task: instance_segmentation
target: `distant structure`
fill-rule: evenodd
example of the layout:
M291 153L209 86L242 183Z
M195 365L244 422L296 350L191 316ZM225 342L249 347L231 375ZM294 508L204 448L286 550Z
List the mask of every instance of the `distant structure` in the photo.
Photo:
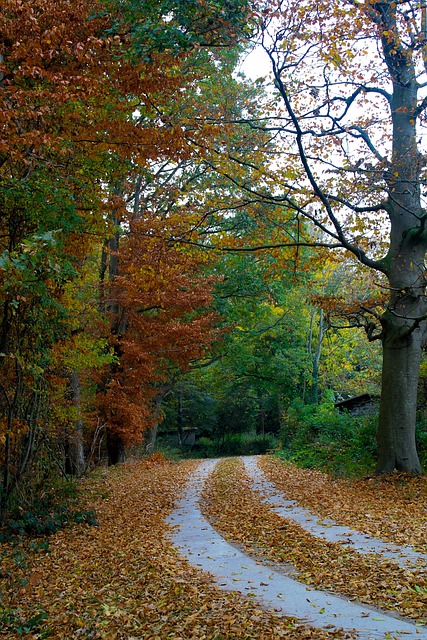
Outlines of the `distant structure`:
M186 448L190 448L195 445L197 437L198 428L192 427L185 427L181 429L181 433L176 429L161 430L161 437L167 436L173 446L177 446Z
M184 427L182 430L181 442L181 446L186 447L191 447L195 445L196 441L196 436L197 428L189 427Z
M366 393L335 403L335 406L340 412L347 411L353 415L373 414L377 408L379 397Z

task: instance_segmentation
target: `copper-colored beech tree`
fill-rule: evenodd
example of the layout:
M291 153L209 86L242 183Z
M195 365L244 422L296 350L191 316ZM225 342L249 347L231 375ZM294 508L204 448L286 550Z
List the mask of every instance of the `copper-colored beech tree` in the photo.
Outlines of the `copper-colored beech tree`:
M383 349L382 389L378 431L378 474L397 470L421 473L415 438L418 372L426 335L427 311L425 257L427 246L426 212L422 193L425 180L424 133L427 103L424 88L427 82L427 9L425 4L409 0L331 0L313 3L303 0L271 0L260 13L262 45L270 60L275 86L275 97L267 111L268 128L281 143L285 151L273 190L260 189L260 195L287 207L298 218L309 220L317 229L317 236L294 238L295 244L317 244L348 252L365 267L376 272L378 285L389 292L386 309L369 309L364 321L369 340L381 340Z
M209 281L202 292L194 255L169 249L171 267L161 268L154 302L134 299L154 267L147 265L157 254L147 244L122 261L122 291L115 315L121 314L120 303L128 307L126 349L113 354L107 343L117 341L117 330L109 337L107 326L113 310L102 308L96 282L97 305L85 291L94 280L94 259L100 256L103 244L108 243L111 281L117 276L118 238L123 234L122 221L129 231L128 204L129 190L121 186L142 173L154 181L153 162L178 163L192 155L186 129L179 120L179 104L208 71L197 64L198 58L209 59L207 51L231 45L246 13L246 0L209 5L204 2L85 0L60 0L56 2L5 0L0 13L0 474L0 521L14 490L43 449L73 452L69 467L78 474L84 468L82 415L84 399L80 383L115 358L116 373L103 386L120 379L120 393L109 396L111 418L115 405L123 411L123 389L136 392L135 373L152 372L144 382L157 382L164 357L176 348L180 353L170 359L184 366L190 357L202 351L208 335L201 336L203 321L195 332L197 312L209 300ZM130 303L157 307L159 295L172 307L165 317L170 321L167 330L160 318L141 314ZM123 428L130 442L132 425L139 435L144 427L134 406L133 418ZM151 321L149 339L143 346L130 345L146 330L149 316ZM168 220L162 222L162 233L168 237ZM192 128L202 131L203 122ZM199 338L204 345L194 346Z
M174 230L179 234L179 227L185 226L179 216L168 220L165 235L165 221L161 216L145 211L143 215L129 222L129 234L122 242L118 257L118 273L105 289L106 306L114 308L113 321L114 332L110 340L118 356L117 365L111 368L111 374L104 393L99 396L99 403L110 432L108 449L110 462L119 462L125 445L140 443L142 435L146 432L148 442L154 436L159 420L159 408L163 396L168 390L175 374L188 368L191 361L203 357L213 339L218 336L215 315L210 311L214 279L204 274L206 256L202 252L177 246L169 239Z

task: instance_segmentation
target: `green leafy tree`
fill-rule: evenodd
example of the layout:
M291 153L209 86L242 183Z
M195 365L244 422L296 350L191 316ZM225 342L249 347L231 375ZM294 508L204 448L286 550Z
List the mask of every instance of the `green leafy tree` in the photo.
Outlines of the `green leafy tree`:
M426 8L410 0L398 3L391 0L377 2L352 0L315 3L286 0L271 0L259 14L262 45L270 61L275 93L264 109L269 124L252 122L253 129L265 128L280 144L275 170L267 172L264 182L257 190L258 197L286 208L289 220L306 219L318 230L307 235L306 226L300 235L287 240L288 245L310 245L342 250L373 272L388 295L385 310L368 309L366 323L368 339L381 341L383 352L381 403L378 428L378 474L396 470L421 473L416 446L415 434L418 374L426 333L425 261L427 241L422 190L425 180L425 164L421 141L427 104L421 89L425 80Z

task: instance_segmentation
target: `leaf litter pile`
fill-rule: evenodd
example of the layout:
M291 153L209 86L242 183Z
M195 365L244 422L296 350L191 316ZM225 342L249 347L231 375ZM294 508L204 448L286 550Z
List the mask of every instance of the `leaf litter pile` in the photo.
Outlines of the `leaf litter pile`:
M230 459L218 464L204 489L202 511L215 527L227 540L240 544L246 552L256 556L264 562L271 562L289 571L289 565L296 570L293 577L314 587L371 605L394 610L405 616L423 623L427 616L427 573L419 569L402 569L390 560L371 555L361 555L339 543L328 542L313 536L293 521L279 516L261 501L260 493L255 491L240 459ZM317 493L318 500L341 501L358 514L367 499L368 493L361 496L355 492L363 493L357 482L352 501L347 503L348 495L340 496L340 489L351 485L340 481L335 481L333 493L325 479L326 486ZM306 484L302 480L305 470L298 477L300 481L296 490L288 492L288 483L292 484L292 473L299 471L293 467L287 467L287 476L283 483L284 493L315 512L315 501L309 498L315 477L309 474ZM371 502L370 512L383 510L384 518L387 511L387 500L373 490L369 493ZM269 480L278 479L286 466L266 459L261 466L269 470ZM356 527L359 515L354 520L350 519L345 523ZM391 501L398 496L393 491ZM325 510L322 515L334 515ZM405 496L399 502L405 503ZM401 511L396 506L396 514Z
M310 628L275 613L264 611L253 602L237 594L225 592L217 588L208 575L192 567L178 554L169 541L164 519L172 510L196 464L192 461L176 464L166 462L159 456L145 462L134 463L103 472L88 482L85 490L87 505L95 508L99 527L81 524L61 530L47 540L23 540L19 545L3 544L0 572L0 637L15 638L97 639L192 640L273 640L277 638L300 640L348 637L339 632L328 632Z

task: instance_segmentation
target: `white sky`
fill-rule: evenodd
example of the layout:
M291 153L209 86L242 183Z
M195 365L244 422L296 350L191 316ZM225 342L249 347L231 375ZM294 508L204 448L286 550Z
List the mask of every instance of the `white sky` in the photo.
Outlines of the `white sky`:
M252 80L267 76L271 71L271 63L266 53L262 47L256 47L252 52L246 55L241 64L239 70Z

